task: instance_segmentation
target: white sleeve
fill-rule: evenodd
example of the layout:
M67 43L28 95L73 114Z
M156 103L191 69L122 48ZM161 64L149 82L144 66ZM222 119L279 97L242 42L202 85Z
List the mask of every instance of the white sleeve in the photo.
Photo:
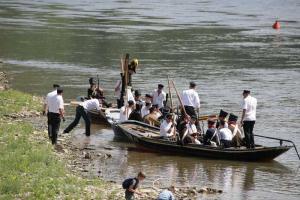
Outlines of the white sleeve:
M242 109L247 109L247 104L246 99L243 99L242 104Z
M100 110L100 104L98 99L95 101L96 105L96 109L99 110Z
M196 108L200 108L200 99L198 93L195 92L195 102Z
M64 109L64 102L62 96L60 96L59 99L59 107L60 109Z

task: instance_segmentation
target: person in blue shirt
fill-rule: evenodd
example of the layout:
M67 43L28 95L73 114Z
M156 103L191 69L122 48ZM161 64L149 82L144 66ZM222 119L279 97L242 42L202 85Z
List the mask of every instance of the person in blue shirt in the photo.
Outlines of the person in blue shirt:
M175 198L173 194L174 192L175 194L175 187L173 186L171 186L167 189L166 189L161 192L160 193L157 199L158 200L175 200Z

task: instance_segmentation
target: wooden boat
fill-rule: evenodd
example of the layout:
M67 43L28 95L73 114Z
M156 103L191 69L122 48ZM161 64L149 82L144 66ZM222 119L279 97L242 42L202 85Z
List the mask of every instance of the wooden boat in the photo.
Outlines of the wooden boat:
M141 122L133 121L126 121L121 123L114 125L114 130L116 134L124 134L133 142L139 147L144 148L155 151L173 153L186 155L200 157L204 157L217 159L221 159L241 161L267 161L272 160L289 150L292 146L281 146L269 147L258 145L253 149L247 149L243 147L239 148L235 148L233 147L229 148L215 147L205 145L191 144L183 145L179 144L175 141L170 141L166 139L161 139L159 136L159 128L150 126L150 125Z
M103 109L99 110L101 111L95 110L88 111L88 112L91 117L91 119L92 123L99 124L105 124L110 125L119 121L119 118L120 110L116 108L107 108Z

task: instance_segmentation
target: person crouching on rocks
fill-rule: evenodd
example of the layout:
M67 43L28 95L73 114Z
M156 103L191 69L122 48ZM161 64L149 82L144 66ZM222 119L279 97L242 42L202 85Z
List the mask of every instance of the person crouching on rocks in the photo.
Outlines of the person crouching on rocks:
M160 193L157 199L158 200L175 200L175 198L173 194L174 192L175 194L175 187L173 186L171 186L167 189L166 189L161 192Z
M138 191L137 190L138 186L139 188L139 183L145 179L146 177L144 173L143 172L139 172L137 176L138 177L133 178L129 178L124 180L122 184L123 189L125 189L125 199L128 200L134 200L134 194L142 195L142 193Z

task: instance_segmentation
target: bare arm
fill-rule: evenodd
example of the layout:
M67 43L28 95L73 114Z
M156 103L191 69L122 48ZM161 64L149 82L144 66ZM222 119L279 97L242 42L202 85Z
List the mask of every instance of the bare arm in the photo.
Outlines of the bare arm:
M243 109L241 120L240 124L241 122L241 125L243 125L243 121L245 116L246 109Z

